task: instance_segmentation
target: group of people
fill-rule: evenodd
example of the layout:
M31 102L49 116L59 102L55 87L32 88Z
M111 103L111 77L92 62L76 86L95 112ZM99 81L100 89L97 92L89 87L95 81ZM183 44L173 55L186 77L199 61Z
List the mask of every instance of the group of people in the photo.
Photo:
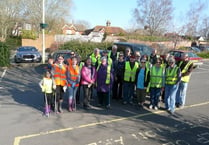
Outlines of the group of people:
M93 92L96 92L97 99L97 106L101 107L103 106L110 110L110 99L122 100L123 105L129 104L133 104L133 98L137 97L137 103L140 108L144 108L147 94L149 91L150 97L149 109L153 109L158 110L159 106L159 98L161 96L165 105L165 109L169 111L172 115L175 111L175 107L183 107L185 104L187 87L193 67L193 63L189 61L187 55L182 56L182 61L175 63L174 57L169 55L163 58L157 55L157 50L153 49L151 56L143 55L142 57L139 52L132 53L130 48L126 48L125 52L117 52L117 45L113 45L111 51L103 50L101 54L100 49L95 48L93 53L88 56L84 61L85 62L80 61L80 57L76 56L73 51L71 56L65 64L65 59L62 55L58 56L56 60L49 59L48 68L45 75L39 84L42 89L42 92L44 92L45 108L44 114L48 116L52 109L57 113L62 113L62 105L64 94L68 90L68 109L70 112L76 110L76 101L80 101L80 89L83 89L83 106L86 110L92 108L91 101L90 101L93 95Z

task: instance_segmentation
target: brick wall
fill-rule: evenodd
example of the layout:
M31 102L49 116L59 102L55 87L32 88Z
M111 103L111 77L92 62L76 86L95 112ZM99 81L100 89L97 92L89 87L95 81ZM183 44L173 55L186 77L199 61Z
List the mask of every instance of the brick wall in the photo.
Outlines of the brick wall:
M42 51L42 36L40 33L39 38L35 39L37 40L27 39L22 39L22 46L34 46L40 51ZM54 40L54 35L45 35L45 48L49 48L56 49L55 47L57 47Z

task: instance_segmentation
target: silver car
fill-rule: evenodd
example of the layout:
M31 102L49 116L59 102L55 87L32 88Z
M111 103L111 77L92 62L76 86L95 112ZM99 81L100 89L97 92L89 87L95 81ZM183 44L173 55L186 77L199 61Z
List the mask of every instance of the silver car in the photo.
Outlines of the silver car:
M38 51L35 47L31 46L21 46L23 47L19 47L16 52L14 59L14 60L16 63L25 62L41 62L42 58L41 54Z

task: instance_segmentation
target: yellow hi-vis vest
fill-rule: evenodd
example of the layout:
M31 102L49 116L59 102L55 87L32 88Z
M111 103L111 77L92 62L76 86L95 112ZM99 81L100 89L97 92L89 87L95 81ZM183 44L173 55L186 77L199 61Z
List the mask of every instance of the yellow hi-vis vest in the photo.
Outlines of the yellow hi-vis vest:
M96 59L96 57L94 53L93 52L90 56L92 63L93 66L95 66L97 61L101 59L99 58L102 56L98 55Z
M111 66L112 64L112 59L111 58L107 56L107 64ZM101 60L99 58L98 63L98 65L101 65Z
M53 84L53 80L50 78L51 79L47 78L44 77L43 80L42 92L48 93L52 93Z
M178 77L177 79L178 75L177 77L178 73L178 68L180 67L176 66L172 68L168 67L170 68L166 68L166 72L165 77L166 75L166 80L165 84L170 85L175 85L177 82Z
M126 63L125 61L125 67L124 80L130 82L134 82L135 80L135 79L136 72L138 68L138 64L136 61L133 68L131 70L130 63L128 60Z
M116 60L118 60L119 56L119 52L116 52ZM108 53L108 57L111 58L111 55L112 51L109 51Z
M108 84L110 84L111 74L111 65L108 64L107 67L107 74L105 83ZM101 63L100 63L97 68L97 72L98 71L101 65Z
M150 71L150 87L162 88L163 86L163 82L164 68L162 67L161 66L157 72L157 70L156 66L153 66Z
M181 69L181 72L182 74L187 72L189 67L192 63L190 60L183 69L182 71ZM184 76L182 76L181 81L187 83L189 82L191 74L190 75ZM183 62L182 60L179 64L179 67L182 67L180 66L184 63Z

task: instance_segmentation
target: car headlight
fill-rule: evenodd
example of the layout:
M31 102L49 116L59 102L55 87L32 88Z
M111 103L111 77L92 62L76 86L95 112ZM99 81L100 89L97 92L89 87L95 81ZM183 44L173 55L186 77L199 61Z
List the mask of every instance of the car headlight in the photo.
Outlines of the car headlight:
M16 54L16 57L20 57L19 58L23 56L20 54Z

